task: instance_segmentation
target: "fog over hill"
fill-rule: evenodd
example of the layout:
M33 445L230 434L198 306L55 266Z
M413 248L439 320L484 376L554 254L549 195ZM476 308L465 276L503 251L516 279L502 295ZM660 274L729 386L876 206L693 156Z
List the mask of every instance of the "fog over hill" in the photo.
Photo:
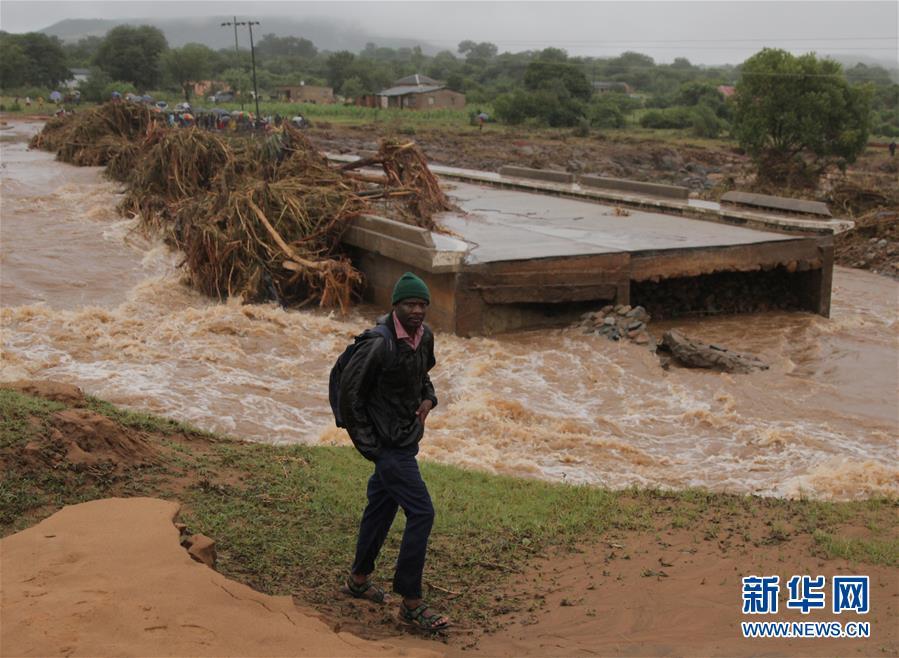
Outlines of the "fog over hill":
M103 36L111 29L120 25L149 25L159 28L164 33L170 47L180 47L188 43L201 43L214 49L234 48L234 31L221 26L222 22L231 21L233 16L212 16L208 17L160 18L155 17L123 19L65 19L41 30L45 34L58 37L65 42L74 42L89 36ZM442 49L418 39L374 35L354 25L318 17L302 18L264 16L260 18L261 25L254 26L254 39L257 41L267 34L274 34L279 37L294 36L309 39L320 50L334 51L347 50L355 52L362 50L369 41L381 46L396 48L420 46L425 54L432 55ZM250 47L246 29L239 31L239 42L242 47Z

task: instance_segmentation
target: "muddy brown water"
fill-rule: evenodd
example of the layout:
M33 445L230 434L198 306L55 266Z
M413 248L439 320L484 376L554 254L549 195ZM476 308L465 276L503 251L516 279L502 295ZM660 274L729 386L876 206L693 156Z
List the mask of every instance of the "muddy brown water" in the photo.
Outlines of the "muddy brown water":
M663 371L647 349L585 334L573 327L468 339L438 333L434 381L440 399L422 446L423 458L492 472L610 486L707 487L711 490L837 499L899 493L899 405L899 283L864 271L835 269L832 319L801 313L777 313L652 323L654 334L675 326L692 336L759 355L772 368L746 376L675 369ZM14 124L0 132L0 304L2 308L2 379L49 378L70 382L119 405L158 413L264 443L346 444L349 438L333 427L327 400L327 376L332 362L352 336L368 325L379 309L362 307L348 317L321 311L286 311L274 306L210 301L183 285L179 255L139 232L136 221L116 214L119 186L104 179L99 168L79 168L55 162L51 154L27 150L27 140L40 125Z

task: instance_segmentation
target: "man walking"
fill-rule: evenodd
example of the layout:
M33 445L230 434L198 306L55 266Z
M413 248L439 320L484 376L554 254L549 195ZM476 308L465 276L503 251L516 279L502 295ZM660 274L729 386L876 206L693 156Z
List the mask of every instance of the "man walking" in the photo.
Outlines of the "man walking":
M386 600L385 592L370 582L375 562L400 506L406 515L406 523L393 580L393 590L403 597L399 612L401 620L426 630L438 630L449 626L449 619L431 611L422 599L422 577L428 541L434 518L434 509L416 459L427 416L438 400L427 372L435 365L433 332L423 323L431 297L425 281L408 271L396 282L392 296L393 311L378 320L379 329L364 333L340 378L340 413L357 448L376 465L367 487L368 502L361 520L354 563L342 591L349 595L382 603Z

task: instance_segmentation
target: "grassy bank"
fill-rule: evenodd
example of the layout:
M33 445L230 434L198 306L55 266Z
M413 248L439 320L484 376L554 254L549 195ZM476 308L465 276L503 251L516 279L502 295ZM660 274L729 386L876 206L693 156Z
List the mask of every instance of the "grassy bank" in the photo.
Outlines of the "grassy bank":
M0 464L5 475L0 485L0 533L6 535L31 525L65 505L107 496L151 496L182 501L182 520L194 531L216 539L220 571L263 591L280 594L295 593L309 604L323 606L333 598L336 584L350 562L370 466L350 448L265 446L201 432L181 423L122 410L90 396L72 405L0 388ZM616 533L688 528L697 541L762 546L800 539L808 542L810 557L842 557L860 563L899 566L899 537L896 530L897 501L884 499L838 503L782 500L699 491L609 490L495 476L425 462L421 467L438 511L426 573L426 596L459 621L485 628L506 604L496 595L531 559L555 550L588 545ZM120 451L117 463L72 464L71 442L85 443L91 427L104 427L104 446L137 440L148 449L130 459ZM388 580L404 524L400 514L380 560L381 578ZM75 413L83 422L82 430L72 430L65 415ZM842 530L850 524L856 531L848 535Z

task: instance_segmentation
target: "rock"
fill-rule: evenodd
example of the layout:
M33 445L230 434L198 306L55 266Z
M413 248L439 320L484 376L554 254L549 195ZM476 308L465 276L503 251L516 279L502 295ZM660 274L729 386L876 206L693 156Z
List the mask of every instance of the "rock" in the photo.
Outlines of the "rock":
M694 162L690 162L685 165L686 170L690 172L704 177L707 173L707 169L701 164Z
M615 313L621 316L626 316L633 308L629 305L622 305L615 307Z
M645 323L649 322L651 318L650 314L641 306L636 306L626 313L625 317Z
M605 317L603 321L603 325L610 326L615 326L617 322L615 316L611 315Z
M196 534L191 537L188 552L193 559L206 565L214 569L216 560L215 541L206 536L201 534Z
M645 326L643 322L638 320L634 320L627 323L627 329L629 332L634 331L639 331Z
M686 367L712 369L729 372L746 373L756 370L766 370L769 366L754 356L732 352L721 346L705 344L688 338L676 330L671 330L664 334L660 345L660 349L667 351L682 365Z
M607 315L609 313L614 309L614 305L607 305L603 307L602 307L598 313L603 316Z
M679 183L681 186L686 187L693 189L703 189L705 185L705 181L704 177L694 176L689 176L682 179Z
M650 336L644 331L642 331L637 333L637 335L633 339L636 344L641 345L646 345L650 343Z

